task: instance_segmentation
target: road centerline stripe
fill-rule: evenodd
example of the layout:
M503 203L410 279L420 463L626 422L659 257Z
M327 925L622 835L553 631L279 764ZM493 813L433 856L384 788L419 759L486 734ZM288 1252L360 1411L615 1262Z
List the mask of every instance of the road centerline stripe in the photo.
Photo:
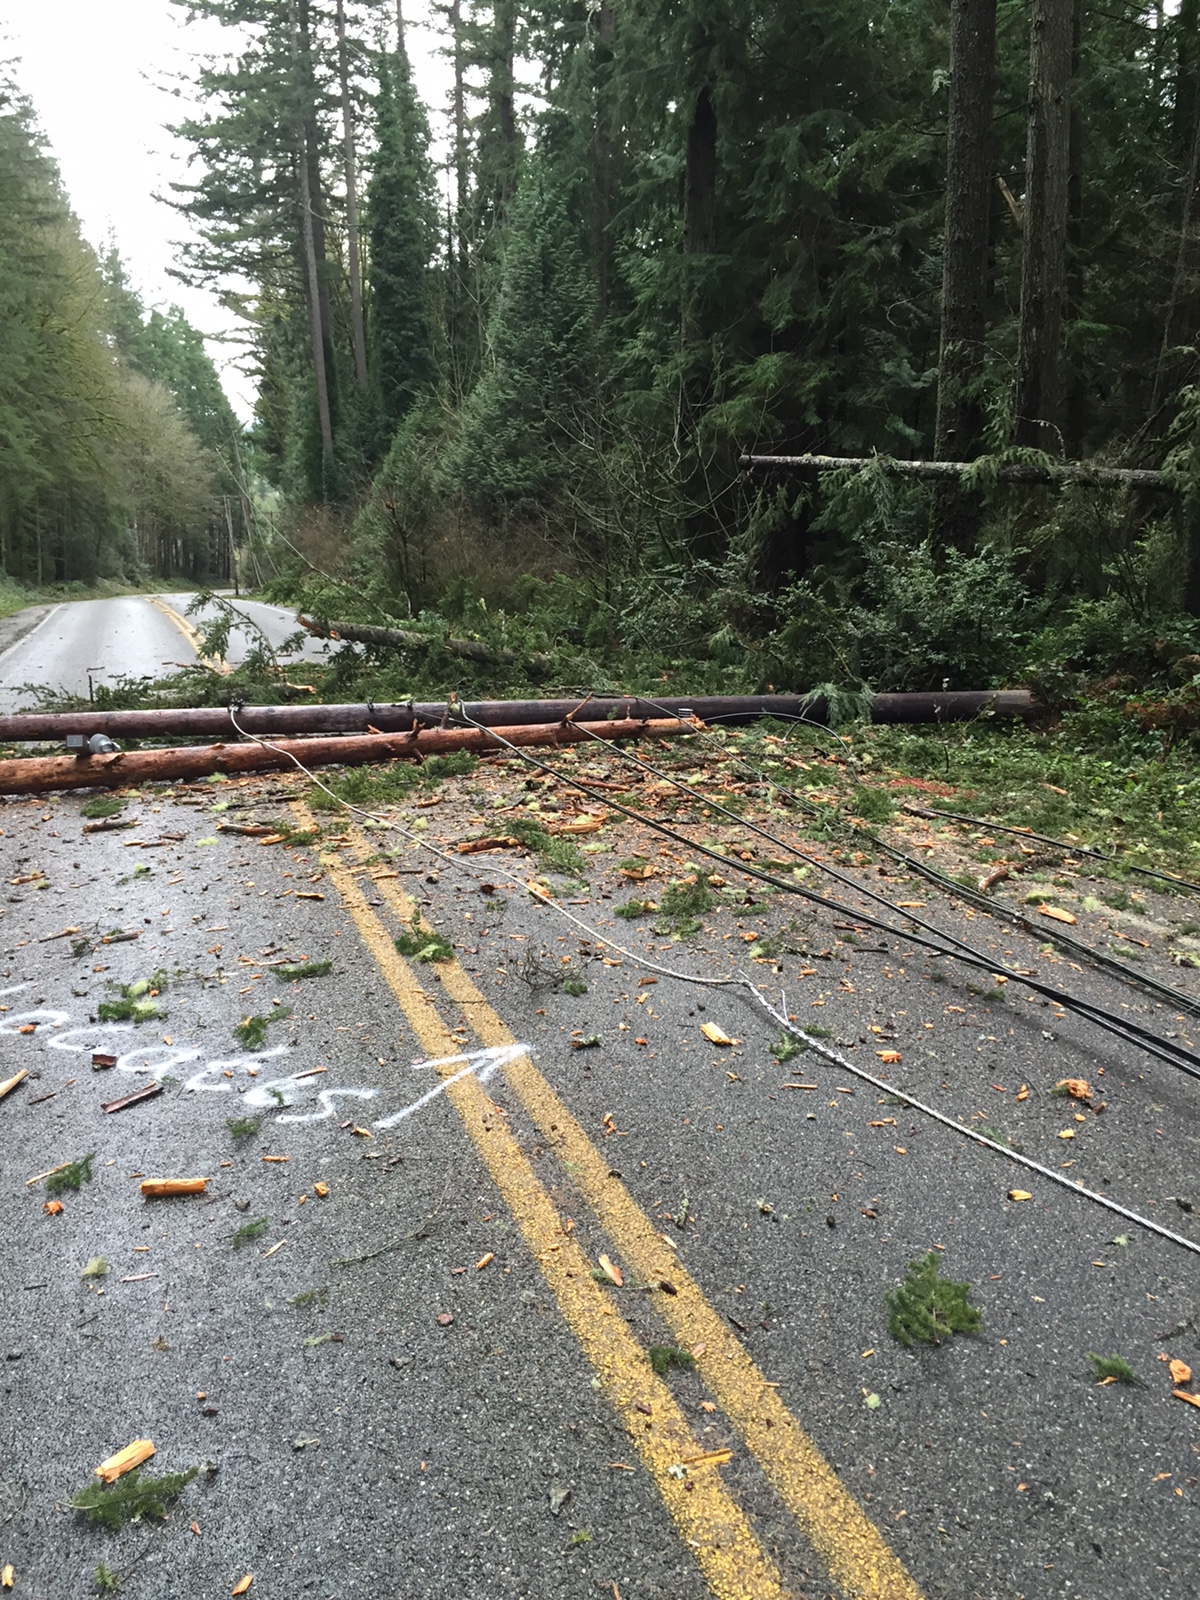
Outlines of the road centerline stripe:
M208 657L201 655L202 633L159 595L147 595L142 597L153 606L175 626L192 648L199 663L222 675L229 675L233 669L224 658Z
M777 1567L761 1545L743 1510L722 1484L717 1465L685 1466L704 1453L669 1388L654 1374L632 1330L591 1275L590 1264L577 1242L566 1232L551 1199L513 1136L501 1124L489 1096L473 1074L461 1076L450 1064L438 1069L448 1080L445 1091L511 1214L609 1401L624 1424L675 1523L718 1600L789 1600ZM322 865L354 921L366 947L410 1023L422 1049L432 1055L452 1053L454 1040L347 869L331 854L321 854ZM311 813L299 802L292 808L311 822Z
M647 1281L667 1278L678 1293L655 1297L655 1307L681 1345L702 1351L696 1362L702 1377L832 1576L849 1593L867 1600L922 1600L918 1586L813 1441L795 1419L727 1325L619 1179L612 1179L609 1165L569 1109L526 1054L506 1065L503 1072L570 1178L624 1259ZM442 990L459 1007L484 1046L508 1045L517 1041L456 959L438 966ZM418 908L408 895L388 879L374 885L401 919L409 922ZM356 828L350 834L360 856L371 849Z

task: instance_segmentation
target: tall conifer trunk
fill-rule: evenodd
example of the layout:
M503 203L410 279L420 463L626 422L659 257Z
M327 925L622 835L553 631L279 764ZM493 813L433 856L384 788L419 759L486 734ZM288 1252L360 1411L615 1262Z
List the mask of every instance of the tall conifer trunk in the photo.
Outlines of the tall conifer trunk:
M359 390L365 392L368 385L365 340L357 193L356 152L349 80L349 69L343 0L336 0L336 22L338 42L338 61L343 127L344 174L346 195L348 277L350 291L352 335L356 380Z
M615 14L612 0L600 0L592 17L595 31L593 85L593 135L594 191L592 225L592 253L596 283L597 319L602 320L608 309L612 268L612 241L611 237L612 201L611 97L615 32Z
M297 148L296 155L307 306L324 476L327 482L332 477L333 457L333 440L326 357L326 323L323 313L323 295L317 241L317 219L314 214L314 197L310 166L313 151L308 129L309 117L308 77L305 69L301 20L297 0L289 0L290 43L295 82Z
M1062 406L1061 351L1066 283L1066 251L1070 165L1070 84L1073 36L1074 0L1033 0L1021 298L1014 426L1014 443L1056 455L1062 454L1061 414Z
M704 337L700 287L697 280L702 275L696 271L696 258L709 257L715 248L718 121L709 86L704 83L697 92L687 135L683 227L685 266L682 336L685 344L697 342Z
M996 0L951 0L951 47L939 370L934 458L969 461L979 450L984 415L977 399L965 397L964 390L982 371L982 343L986 331L994 157L992 128L995 78Z

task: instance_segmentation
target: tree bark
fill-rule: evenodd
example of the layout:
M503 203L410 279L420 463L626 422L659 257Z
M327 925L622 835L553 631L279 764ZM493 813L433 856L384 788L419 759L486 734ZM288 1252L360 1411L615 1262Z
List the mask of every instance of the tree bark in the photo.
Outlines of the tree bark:
M951 69L947 133L946 188L938 384L934 453L940 459L971 459L981 448L985 413L979 397L966 392L982 375L990 277L990 221L992 212L993 130L996 30L996 0L951 0ZM978 497L965 495L950 482L934 495L931 522L935 544L969 548L975 544L979 514Z
M343 0L336 0L336 23L338 42L338 60L343 126L344 167L346 199L348 272L351 306L352 338L357 386L364 393L368 388L358 215L356 153L350 89L345 17Z
M1177 42L1173 116L1173 141L1177 159L1182 163L1188 160L1200 104L1200 0L1180 0L1175 26Z
M984 413L977 400L965 398L964 390L982 371L982 342L986 331L993 176L993 111L995 76L996 0L951 0L951 72L947 143L945 223L935 455L939 459L969 460L979 451Z
M1181 376L1174 355L1179 345L1186 339L1195 319L1187 313L1195 304L1197 278L1200 273L1200 117L1193 128L1192 143L1172 288L1164 320L1162 343L1156 369L1150 411L1155 414L1165 402L1168 391Z
M290 38L297 104L296 120L298 177L300 194L301 231L310 337L323 463L326 477L331 476L333 461L333 441L326 358L326 330L322 313L322 296L314 223L314 196L310 180L308 122L306 114L307 83L302 60L301 29L297 0L289 0Z
M696 94L687 134L683 224L684 280L682 316L682 337L685 344L696 343L705 336L704 319L701 312L702 290L702 270L697 269L698 260L711 255L715 247L718 121L709 86L703 83Z
M146 710L37 713L0 716L0 740L31 743L60 741L69 735L103 733L119 739L188 737L215 740L237 740L240 731L270 737L322 734L408 733L415 727L437 727L458 714L488 726L523 726L586 719L590 722L642 720L693 715L706 722L746 723L761 717L821 719L827 713L825 702L808 694L636 697L475 702L316 704L245 706L232 715L223 707L155 708ZM1002 717L1028 717L1044 709L1028 690L1000 690L874 695L870 703L871 721L909 723L971 719L986 711Z
M647 736L668 737L688 732L692 724L677 719L627 720L579 724L530 725L489 729L432 729L410 734L377 734L274 742L273 749L256 743L179 747L78 759L73 757L18 758L0 762L0 794L40 793L55 790L122 787L155 780L196 778L218 772L296 770L293 756L306 767L412 759L460 751L502 751L501 739L518 746L551 746L584 742L594 735L609 740Z
M322 625L300 614L296 619L304 628L318 636L392 648L415 650L443 650L458 657L486 664L510 665L524 663L540 671L549 671L554 667L556 658L546 654L526 654L488 646L479 641L450 637L437 637L415 631L364 624L332 622Z
M1062 453L1061 415L1062 403L1061 364L1070 165L1070 90L1074 0L1033 0L1020 319L1013 442L1057 455Z
M935 481L958 479L973 463L899 459L883 457L850 458L810 454L798 456L753 455L739 457L739 466L748 470L760 469L816 472L873 468L895 476ZM1138 488L1152 490L1172 490L1175 486L1161 472L1149 469L1127 469L1094 465L1084 462L1060 462L1048 467L1014 463L1003 464L996 471L1000 482L1032 485L1072 483L1101 488Z
M593 130L592 148L594 175L594 195L592 225L592 252L596 280L597 322L602 321L608 309L612 266L612 244L611 231L612 209L611 87L615 36L615 14L612 0L600 0L593 15L595 38L593 50L594 69Z

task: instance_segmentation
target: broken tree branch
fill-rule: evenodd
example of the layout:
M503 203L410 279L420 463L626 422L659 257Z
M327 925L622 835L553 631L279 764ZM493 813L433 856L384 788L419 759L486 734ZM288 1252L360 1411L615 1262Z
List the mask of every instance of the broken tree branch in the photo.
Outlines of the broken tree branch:
M303 628L319 637L396 649L417 650L442 650L457 657L489 665L509 665L524 664L540 672L552 671L555 665L555 657L540 653L527 653L489 646L479 641L446 636L435 636L411 630L356 623L330 622L322 623L298 613L297 621Z
M855 471L872 467L893 476L940 481L958 479L976 463L967 462L894 459L883 456L860 458L805 454L801 455L744 455L739 458L739 466L746 470L772 470L802 472ZM995 469L1000 482L1033 485L1079 484L1083 486L1167 490L1175 486L1158 470L1117 468L1077 462L1063 462L1045 466L1028 463L1003 463Z

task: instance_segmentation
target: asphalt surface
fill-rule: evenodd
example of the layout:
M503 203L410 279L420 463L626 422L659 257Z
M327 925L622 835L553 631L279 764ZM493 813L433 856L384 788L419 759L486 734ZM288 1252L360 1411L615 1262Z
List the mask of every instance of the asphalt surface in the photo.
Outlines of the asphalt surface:
M743 995L666 977L644 961L698 977L746 973L851 1061L967 1123L982 1121L1034 1158L1197 1241L1197 1084L1008 981L999 987L866 926L853 891L821 907L759 890L737 867L760 843L735 827L718 830L731 862L697 931L675 939L614 909L689 872L687 852L618 817L577 836L586 853L586 888L549 876L580 929L523 891L539 864L511 847L449 863L420 847L504 832L515 813L590 828L567 784L528 788L524 771L489 767L424 789L394 812L408 835L352 828L343 814L317 813L324 836L308 847L227 830L289 821L306 784L248 780L145 791L128 799L125 830L83 835L80 795L0 807L6 894L0 921L0 1076L30 1074L0 1102L0 1228L7 1271L0 1306L0 1562L15 1566L15 1596L88 1594L97 1561L145 1600L222 1596L252 1573L250 1595L556 1597L687 1600L723 1590L690 1509L725 1495L778 1579L739 1592L847 1597L852 1586L831 1576L860 1516L901 1565L861 1593L947 1600L1188 1600L1200 1591L1200 1412L1173 1397L1164 1357L1200 1367L1198 1257L924 1118L815 1055L777 1060L778 1029ZM1019 967L1191 1042L1194 1020L866 860L851 875ZM141 1437L157 1446L151 1472L207 1465L168 1517L106 1531L65 1507L103 1458ZM1083 909L1100 884L1071 869L1057 891L1087 938L1140 940L1147 969L1194 995L1197 975L1160 952L1188 947L1190 902L1147 893L1133 912ZM888 1333L884 1293L930 1248L983 1313L981 1334L905 1351ZM729 1462L657 1468L648 1441L675 1405L698 1452L730 1449ZM160 1018L97 1023L100 1004L165 969ZM412 930L409 894L458 960L396 963L390 940ZM531 1049L525 1062L479 1056L457 1085L429 1060L494 1044L498 1027ZM51 1216L41 1172L94 1151L94 1175ZM697 1368L671 1370L647 1406L636 1379L653 1344L690 1348ZM785 1490L801 1438L833 1468L846 1500L820 1499L808 1468ZM642 806L712 839L702 796L681 806L644 792ZM203 1196L144 1200L144 1176L208 1177ZM624 1269L621 1288L561 1268L574 1248ZM560 769L625 782L619 757L555 756ZM1097 1385L1086 1352L1122 1356L1142 1381ZM288 1008L257 1053L237 1042L236 1024ZM659 1279L636 1264L638 1217L669 1263ZM637 1356L628 1373L592 1336L624 1327ZM271 962L331 961L329 975L277 983ZM154 1080L162 1094L109 1115L100 1106ZM912 825L949 866L954 830ZM1049 1093L1066 1076L1089 1080L1088 1102ZM679 1332L693 1284L700 1340ZM767 1422L738 1413L739 1383ZM792 837L785 814L762 811L779 838ZM266 1218L260 1232L235 1249L236 1230Z
M36 707L38 690L87 697L90 684L112 684L120 678L158 678L197 660L198 629L210 618L211 607L192 618L186 615L192 594L180 593L157 596L126 596L32 608L0 624L0 710L7 713ZM228 602L249 619L249 625L232 628L226 660L236 667L263 637L276 649L298 633L294 612L286 608L229 597ZM286 660L321 659L329 645L309 636Z

